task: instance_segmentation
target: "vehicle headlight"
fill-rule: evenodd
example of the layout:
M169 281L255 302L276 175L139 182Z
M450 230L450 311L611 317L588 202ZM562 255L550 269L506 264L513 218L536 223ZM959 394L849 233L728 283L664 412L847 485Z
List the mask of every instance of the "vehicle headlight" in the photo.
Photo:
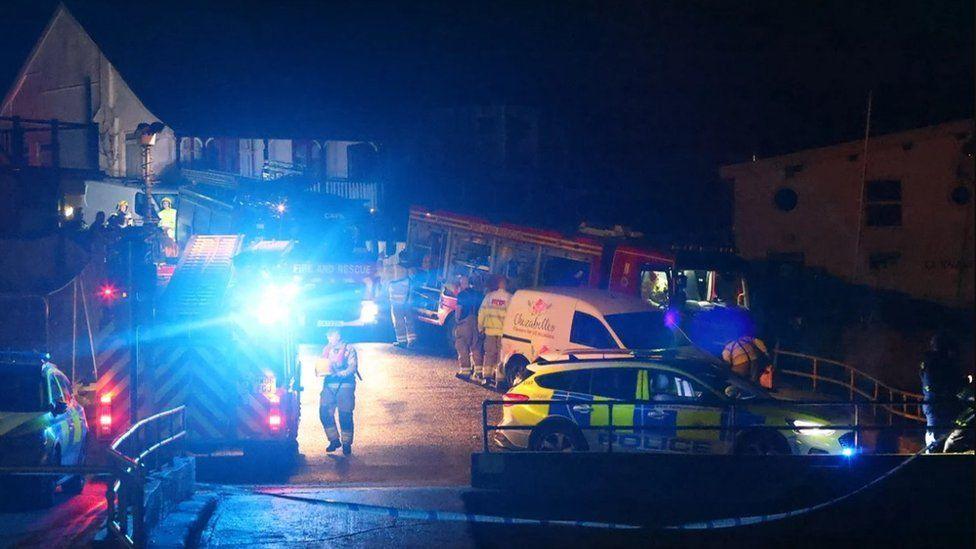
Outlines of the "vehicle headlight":
M804 420L792 420L791 423L795 431L796 431L800 434L810 436L829 436L834 433L834 429L823 429L824 424L819 422Z
M362 302L360 318L364 323L372 323L376 321L379 311L378 306L375 301L368 300Z
M252 313L261 324L270 325L288 321L293 316L296 300L300 290L297 284L291 283L280 285L271 283L264 287L252 305Z

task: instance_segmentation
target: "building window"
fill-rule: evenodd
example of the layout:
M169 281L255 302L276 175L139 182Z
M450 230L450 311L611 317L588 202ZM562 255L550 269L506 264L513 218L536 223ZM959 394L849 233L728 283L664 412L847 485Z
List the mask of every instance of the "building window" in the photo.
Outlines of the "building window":
M801 163L796 165L792 165L784 167L784 177L788 179L794 178L796 174L802 171L804 166Z
M891 227L902 226L902 212L901 201L902 197L901 182L896 180L875 180L868 181L865 191L865 218L867 226L874 227Z
M798 201L798 196L795 190L785 187L779 189L774 196L774 204L776 208L782 211L787 212L791 211L796 208Z

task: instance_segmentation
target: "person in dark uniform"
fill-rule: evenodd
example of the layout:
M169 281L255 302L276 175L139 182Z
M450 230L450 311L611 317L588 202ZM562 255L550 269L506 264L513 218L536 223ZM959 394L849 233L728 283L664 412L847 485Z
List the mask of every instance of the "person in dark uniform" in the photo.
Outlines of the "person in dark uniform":
M329 453L341 447L344 455L351 455L354 431L353 414L355 406L355 392L358 373L358 358L355 349L344 342L338 329L332 329L327 333L328 343L323 350L322 356L316 364L316 374L324 378L320 401L320 416L329 444L326 449ZM336 423L336 414L338 410L338 429Z
M924 354L920 367L920 379L925 403L922 407L926 418L927 429L925 440L928 452L942 452L941 444L934 444L951 432L951 425L959 412L959 406L956 394L964 384L958 369L952 344L944 334L938 333L930 339L929 348Z
M458 355L459 377L472 377L474 364L480 365L482 361L482 344L477 322L479 309L484 296L471 286L468 277L462 275L458 280L457 307L455 314L456 323L454 330L455 349Z

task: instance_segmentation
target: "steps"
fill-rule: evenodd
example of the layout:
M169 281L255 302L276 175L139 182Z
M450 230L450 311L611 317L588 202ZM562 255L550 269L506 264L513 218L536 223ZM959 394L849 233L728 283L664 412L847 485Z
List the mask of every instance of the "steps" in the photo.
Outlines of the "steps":
M190 238L170 279L158 308L161 315L174 319L196 319L214 314L221 307L223 298L232 274L233 258L240 250L243 242L243 235L197 235Z

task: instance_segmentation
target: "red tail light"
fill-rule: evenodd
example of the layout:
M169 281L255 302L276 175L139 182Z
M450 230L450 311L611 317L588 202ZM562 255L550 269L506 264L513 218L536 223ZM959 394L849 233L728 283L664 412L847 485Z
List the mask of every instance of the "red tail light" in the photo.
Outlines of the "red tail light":
M268 417L268 424L271 430L278 430L282 425L283 419L279 411L272 411Z
M112 399L111 394L102 394L98 400L99 403L97 413L97 438L102 439L106 439L112 436L113 432L112 425L113 421L112 412Z
M527 401L531 399L526 395L521 394L517 393L507 393L503 396L503 400L507 401L504 405L505 407L512 406L514 402L523 401ZM507 402L511 400L513 402Z

